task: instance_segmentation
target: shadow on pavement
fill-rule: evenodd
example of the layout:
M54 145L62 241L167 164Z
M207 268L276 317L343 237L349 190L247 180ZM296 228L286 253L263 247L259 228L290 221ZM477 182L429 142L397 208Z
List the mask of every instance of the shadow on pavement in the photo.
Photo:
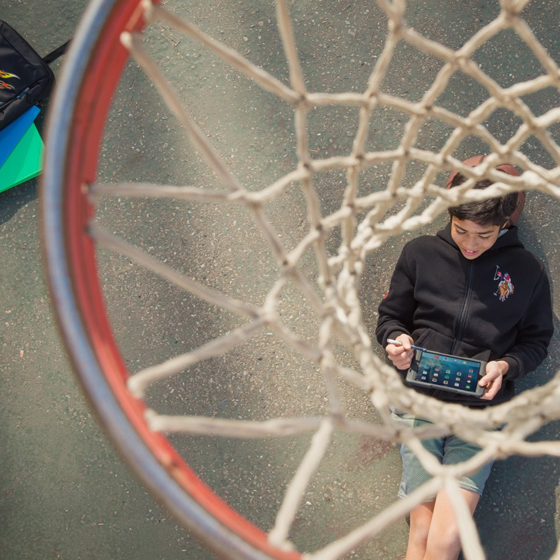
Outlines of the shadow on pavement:
M556 489L560 475L560 464L557 459L550 457L529 458L525 457L512 457L495 464L486 491L475 516L482 543L488 558L515 560L521 559L542 560L550 558L556 549L557 541L555 528L556 510ZM560 424L556 422L547 426L538 433L538 439L558 440Z
M0 225L8 221L24 206L37 199L38 194L37 193L38 179L33 179L4 192L0 193Z

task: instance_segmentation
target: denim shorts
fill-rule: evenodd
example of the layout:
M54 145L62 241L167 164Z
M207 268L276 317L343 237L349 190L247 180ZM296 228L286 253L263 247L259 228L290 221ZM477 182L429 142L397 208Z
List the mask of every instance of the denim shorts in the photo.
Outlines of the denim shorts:
M483 449L479 446L465 441L453 434L444 437L427 439L422 441L423 447L433 455L442 465L449 465L461 463L470 459ZM404 498L432 478L430 474L426 472L412 450L402 443L399 447L403 466L403 473L398 494L399 498ZM493 460L477 471L460 479L458 483L460 487L482 495L485 484L490 474L493 463ZM432 423L428 421L410 414L397 414L393 412L392 417L396 424L410 428L417 428ZM435 496L424 501L430 502L435 500Z

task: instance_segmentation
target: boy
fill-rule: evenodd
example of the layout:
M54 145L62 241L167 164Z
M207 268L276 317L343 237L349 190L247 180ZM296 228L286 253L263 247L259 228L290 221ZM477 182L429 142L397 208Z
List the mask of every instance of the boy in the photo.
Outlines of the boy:
M378 341L385 347L389 359L404 376L412 361L414 344L434 351L487 361L486 374L478 383L486 389L481 399L446 391L413 387L418 391L444 401L475 407L495 405L511 400L514 393L513 381L534 370L545 358L553 330L549 281L542 263L523 247L517 236L517 228L508 222L517 205L517 193L485 201L468 203L449 209L450 223L436 235L416 238L405 245L393 275L389 291L379 307L379 318L376 333ZM429 502L421 504L411 511L409 540L406 560L455 560L461 547L454 511L443 489ZM422 442L444 464L463 462L476 454L481 448L451 436ZM403 476L398 496L406 496L430 478L412 452L404 444L400 449L403 466ZM488 465L460 481L461 491L472 514L476 508L492 466ZM395 420L410 426L419 426L428 421L406 414L394 414ZM460 185L466 179L457 173L450 187ZM474 188L486 188L491 182L482 180ZM386 339L396 339L402 346L389 343Z

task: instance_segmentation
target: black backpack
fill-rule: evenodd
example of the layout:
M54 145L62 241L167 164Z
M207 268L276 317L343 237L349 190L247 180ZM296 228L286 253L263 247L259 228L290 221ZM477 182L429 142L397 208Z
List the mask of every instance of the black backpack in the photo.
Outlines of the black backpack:
M43 58L10 26L0 19L0 130L4 128L33 106L48 96L52 89L55 79L49 64L63 54L70 41Z

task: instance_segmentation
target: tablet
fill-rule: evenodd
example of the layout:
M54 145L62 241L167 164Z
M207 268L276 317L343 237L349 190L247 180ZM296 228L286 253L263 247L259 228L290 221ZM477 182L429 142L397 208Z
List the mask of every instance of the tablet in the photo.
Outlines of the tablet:
M478 386L478 382L486 373L486 362L425 350L417 349L411 365L405 380L412 385L460 393L480 398L484 393L484 387Z

